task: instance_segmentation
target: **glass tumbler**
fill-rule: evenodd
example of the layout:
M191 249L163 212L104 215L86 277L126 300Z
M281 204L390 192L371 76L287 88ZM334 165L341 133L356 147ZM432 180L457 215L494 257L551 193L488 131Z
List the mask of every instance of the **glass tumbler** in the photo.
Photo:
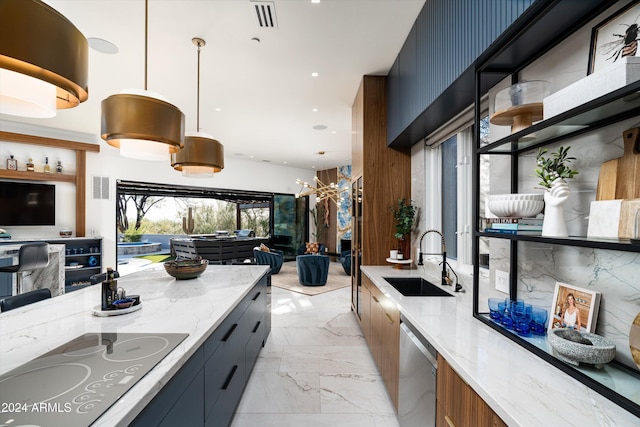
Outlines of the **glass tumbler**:
M510 329L512 328L512 320L510 312L510 302L507 298L506 300L499 303L500 323L507 328Z
M528 335L530 332L530 324L532 317L532 305L528 303L523 303L521 304L516 304L512 306L513 329L520 335Z
M505 310L504 309L500 310L499 304L504 301L503 299L499 298L489 298L488 301L488 305L490 312L490 318L495 321L500 322L501 318L501 312Z
M531 327L531 332L536 335L545 335L546 331L546 324L548 317L548 312L546 308L537 306L532 306L532 317L530 325Z

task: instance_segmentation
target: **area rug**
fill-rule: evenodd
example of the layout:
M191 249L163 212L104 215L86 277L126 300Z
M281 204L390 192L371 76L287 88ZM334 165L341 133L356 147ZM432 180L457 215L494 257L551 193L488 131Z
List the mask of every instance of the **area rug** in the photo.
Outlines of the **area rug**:
M327 283L323 286L306 286L300 285L297 273L295 260L284 263L279 273L272 276L271 281L272 286L311 296L350 286L351 282L350 276L346 275L340 262L331 262L330 265Z

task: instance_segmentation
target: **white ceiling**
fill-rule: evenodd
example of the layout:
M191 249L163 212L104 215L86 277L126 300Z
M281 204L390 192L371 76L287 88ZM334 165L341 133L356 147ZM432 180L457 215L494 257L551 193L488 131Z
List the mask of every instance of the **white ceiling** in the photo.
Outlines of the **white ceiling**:
M233 156L303 168L318 166L322 169L351 163L351 107L362 76L387 74L425 0L321 0L320 4L305 0L274 0L278 29L260 28L249 0L149 0L148 89L166 97L184 112L186 131L196 131L197 48L192 43L192 37L201 37L207 41L201 52L200 128L224 144L226 158ZM85 36L105 39L117 45L120 53L109 55L90 49L89 64L89 100L74 109L60 110L55 118L34 120L2 116L6 119L100 135L100 101L126 88L144 88L144 0L44 0L74 23ZM104 150L115 150L98 138ZM327 130L313 130L314 125L326 125ZM327 152L320 161L319 151Z

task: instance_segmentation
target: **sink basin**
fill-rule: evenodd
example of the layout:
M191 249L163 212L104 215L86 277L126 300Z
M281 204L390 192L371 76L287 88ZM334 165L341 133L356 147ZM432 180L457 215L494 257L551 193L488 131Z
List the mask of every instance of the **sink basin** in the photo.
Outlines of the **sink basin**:
M384 279L404 296L416 296L439 297L449 297L454 296L430 282L420 277L384 277Z

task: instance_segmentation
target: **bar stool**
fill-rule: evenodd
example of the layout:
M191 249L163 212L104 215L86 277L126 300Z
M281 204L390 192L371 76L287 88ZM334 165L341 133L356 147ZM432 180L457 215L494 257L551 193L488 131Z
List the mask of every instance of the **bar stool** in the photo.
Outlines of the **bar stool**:
M0 300L0 311L4 312L20 307L39 301L51 298L51 292L49 288L42 288L27 292Z
M10 266L0 267L0 272L5 273L17 273L16 288L16 295L21 293L23 271L31 271L43 268L47 266L49 262L49 244L45 242L37 242L24 244L20 247L18 259L18 264Z

